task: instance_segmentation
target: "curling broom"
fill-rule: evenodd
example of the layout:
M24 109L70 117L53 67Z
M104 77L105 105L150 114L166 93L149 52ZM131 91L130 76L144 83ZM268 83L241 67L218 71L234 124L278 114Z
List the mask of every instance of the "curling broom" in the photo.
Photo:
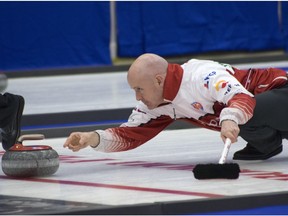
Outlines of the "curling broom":
M226 138L224 148L220 159L218 163L219 164L200 164L196 165L194 169L193 168L194 177L199 180L204 179L236 179L239 177L240 169L239 165L235 163L225 163L231 144L231 140L228 138Z

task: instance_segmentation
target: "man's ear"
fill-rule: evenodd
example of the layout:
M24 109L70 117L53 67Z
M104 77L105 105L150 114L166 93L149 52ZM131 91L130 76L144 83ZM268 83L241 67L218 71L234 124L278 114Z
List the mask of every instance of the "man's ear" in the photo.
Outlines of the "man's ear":
M156 78L155 76L158 85L161 86L165 85L164 84L164 80L165 80L164 76L163 76L159 74L157 76L156 74Z

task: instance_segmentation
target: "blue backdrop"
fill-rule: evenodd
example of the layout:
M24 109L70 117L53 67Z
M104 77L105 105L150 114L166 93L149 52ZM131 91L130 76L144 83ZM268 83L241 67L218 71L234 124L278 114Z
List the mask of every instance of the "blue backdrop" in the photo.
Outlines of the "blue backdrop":
M239 1L234 2L226 1L214 2L188 1L116 1L117 38L118 57L135 57L146 52L152 52L160 55L167 56L202 53L214 51L254 51L284 49L288 50L288 2L281 2L282 18L278 18L278 2L254 1L243 2ZM11 70L40 69L66 67L108 65L112 64L109 47L110 37L110 2L52 2L0 2L0 70L7 71Z
M171 1L173 2L117 2L118 40L118 52L119 56L135 56L147 52L151 52L162 55L175 55L191 53L197 53L213 51L254 51L276 49L283 48L284 44L283 34L280 30L277 12L277 6L278 2L180 2ZM288 11L283 6L283 13L287 17Z
M111 64L110 53L109 48L110 32L109 2L0 2L0 70L18 70L40 68L51 68L100 65Z
M282 6L282 15L281 24L280 22L281 29L283 32L284 40L286 51L287 53L288 51L288 2L281 2Z

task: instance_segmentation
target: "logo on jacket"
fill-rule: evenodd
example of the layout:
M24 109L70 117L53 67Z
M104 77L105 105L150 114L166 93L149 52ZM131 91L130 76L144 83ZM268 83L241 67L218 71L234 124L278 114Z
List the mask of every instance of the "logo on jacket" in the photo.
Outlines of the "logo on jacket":
M203 106L198 102L194 102L190 105L193 105L191 106L197 110L204 110Z
M134 110L141 113L146 114L147 114L147 113L143 111L136 107L135 106Z
M220 91L218 90L225 88L227 86L228 82L224 80L222 80L218 81L215 85L215 87L216 91Z
M204 87L209 88L210 77L216 75L216 73L217 72L213 71L212 72L208 74L209 75L205 77L204 80Z

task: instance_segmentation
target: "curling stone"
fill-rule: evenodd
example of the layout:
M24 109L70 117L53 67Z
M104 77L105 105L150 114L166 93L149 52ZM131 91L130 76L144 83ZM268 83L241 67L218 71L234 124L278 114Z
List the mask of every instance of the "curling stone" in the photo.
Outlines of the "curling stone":
M24 140L40 140L44 139L44 135L40 134L33 134L31 135L24 135L20 136L16 144L6 151L2 157L2 169L4 173L8 176L15 177L31 177L46 176L54 174L58 170L59 166L59 156L57 152L49 146L45 145L38 145L24 146L23 143Z

